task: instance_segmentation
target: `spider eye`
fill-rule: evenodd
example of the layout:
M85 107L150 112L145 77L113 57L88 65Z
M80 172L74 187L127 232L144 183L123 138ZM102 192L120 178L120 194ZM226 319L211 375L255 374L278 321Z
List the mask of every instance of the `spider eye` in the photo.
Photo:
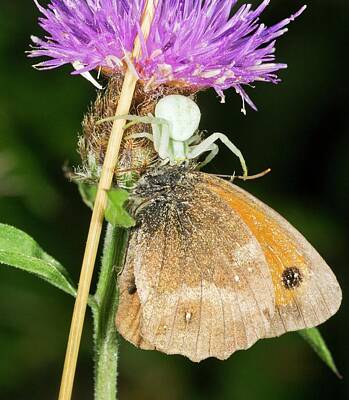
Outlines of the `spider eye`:
M180 141L185 141L195 134L195 132L198 128L201 117L201 113L199 108L195 102L189 98L181 95L170 95L161 99L157 104L155 110L155 117L166 119L170 124L171 130L170 135L172 139Z

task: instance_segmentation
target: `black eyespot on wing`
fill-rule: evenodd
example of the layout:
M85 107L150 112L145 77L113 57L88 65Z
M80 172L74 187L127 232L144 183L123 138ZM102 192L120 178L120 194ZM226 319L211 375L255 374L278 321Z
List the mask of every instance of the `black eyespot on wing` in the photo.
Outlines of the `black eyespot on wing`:
M282 276L282 282L285 288L288 289L294 289L300 286L301 283L303 279L303 277L300 270L296 267L288 267L283 271Z

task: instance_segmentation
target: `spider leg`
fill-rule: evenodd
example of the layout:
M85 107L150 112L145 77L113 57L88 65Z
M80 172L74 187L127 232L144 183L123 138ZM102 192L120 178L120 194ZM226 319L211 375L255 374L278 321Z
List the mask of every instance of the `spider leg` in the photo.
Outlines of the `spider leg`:
M186 142L176 140L172 139L170 143L170 148L168 152L170 156L170 162L173 164L182 163L187 157L188 150L188 146Z
M218 154L219 150L219 149L218 145L214 144L213 144L206 150L211 152L209 152L209 153L203 161L199 164L199 168L201 168L203 167L212 161L213 158Z
M155 117L154 118L151 114L147 116L138 117L140 116L131 116L134 117L131 122L130 122L124 126L124 130L125 130L131 126L132 126L141 122L142 123L148 124L161 126L168 123L167 122L167 121L163 119ZM121 115L121 118L117 117L115 118L118 119L123 119Z
M187 145L190 145L201 139L201 138L200 134L196 134L194 135L186 141Z
M170 157L169 153L170 143L170 129L168 125L164 124L161 128L161 132L159 136L158 149L158 153L161 159L171 158Z
M144 119L147 119L148 121L149 117L143 117L135 115L125 114L126 115L122 115L107 117L102 119L96 122L97 125L99 125L106 122L110 122L112 121L124 119L124 120L131 121L132 123L132 125L140 122L149 123L149 122Z
M129 123L124 126L124 130L136 124L140 123L151 124L155 124L160 125L167 124L166 120L160 118L154 117L151 114L147 116L142 116L132 115L126 114L128 115L121 115L109 117L99 120L96 124L98 125L107 122L118 120L122 120L122 119L130 121Z
M159 152L160 143L161 139L161 134L162 128L161 124L160 126L156 124L153 123L151 126L152 126L154 148L156 152Z
M226 135L221 133L217 132L211 135L198 145L192 147L191 151L188 155L188 158L195 158L207 151L212 151L211 146L215 142L219 139L239 158L243 171L243 175L245 178L248 176L248 172L245 160L240 150L228 139Z

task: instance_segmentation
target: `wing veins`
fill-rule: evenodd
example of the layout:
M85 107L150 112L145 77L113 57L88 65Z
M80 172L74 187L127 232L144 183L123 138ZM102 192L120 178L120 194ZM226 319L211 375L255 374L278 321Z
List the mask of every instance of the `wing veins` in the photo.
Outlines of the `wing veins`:
M255 295L255 293L251 286L249 281L247 278L243 268L239 268L249 288L249 291L252 295L258 308L260 314L262 318L264 329L265 335L266 335L269 328L269 325L267 328L266 324L266 320ZM254 323L253 326L255 333L256 337L259 338L256 328ZM228 274L231 278L231 271L227 269L227 268L224 264L224 268L228 271ZM258 266L258 270L261 276L265 276L263 275L261 270ZM230 239L235 240L232 236L228 235L227 235ZM249 231L250 231L249 227L244 223L244 224ZM250 315L253 322L253 317L251 313L252 312L249 313ZM238 216L242 221L243 223L243 219L238 215ZM225 202L223 203L227 206L229 205ZM270 293L273 298L274 294ZM251 236L253 236L252 233L251 231ZM270 289L269 286L268 284L268 289ZM223 233L226 235L226 232ZM236 297L240 297L238 296L236 295ZM240 308L240 312L241 314L241 310ZM247 340L247 335L246 338Z
M195 263L200 273L201 278L200 281L200 290L201 288L200 295L200 315L198 327L198 331L196 341L195 353L198 354L198 341L201 330L202 312L202 307L203 287L203 277L201 269L199 268L196 260L192 252L190 252ZM181 222L180 216L179 215L178 210L176 210L179 226L181 228L181 232L184 232L184 228ZM192 220L189 217L188 220L193 227L193 225ZM189 253L188 247L185 241L185 247L188 251ZM184 337L183 340L182 346L183 348L184 341Z
M322 299L324 305L327 310L329 316L330 315L332 314L328 306L327 301L326 301L320 286L317 280L315 280L315 284L318 291ZM297 253L300 257L301 255L297 249L296 250ZM332 288L331 286L331 291L333 294ZM318 320L319 322L320 320L317 316Z
M167 229L168 223L167 225L168 213L168 209L166 213L165 226L165 238L163 247L162 252L162 256L160 270L157 279L157 283L155 287L157 289L154 289L157 291L164 265L165 256L167 243ZM154 304L153 303L152 308L152 309L150 313L151 314L147 322L147 326L148 328L154 316L153 312L154 308ZM153 342L157 332L160 325L159 323L157 330L155 330L154 335L151 342ZM148 295L148 297L143 306L148 302L152 295ZM144 264L142 264L141 269L143 265Z
M244 316L244 315L241 310L240 296L237 294L235 290L233 290L233 292L237 301L238 306L241 318L243 322L244 330L245 342L247 346L248 343L248 339L247 335L246 322ZM228 275L231 279L231 271L227 269L227 268L224 263L223 266L226 270L228 273ZM234 332L235 330L235 322L234 324ZM236 336L234 339L236 344ZM231 313L232 315L233 317L233 313ZM255 330L255 327L254 328Z
M291 292L290 294L296 306L299 315L303 321L303 323L305 327L309 325L306 323L303 311L299 305L298 298ZM271 251L274 257L281 265L284 271L285 267L286 268L284 264L280 258L272 247L268 245L268 247Z

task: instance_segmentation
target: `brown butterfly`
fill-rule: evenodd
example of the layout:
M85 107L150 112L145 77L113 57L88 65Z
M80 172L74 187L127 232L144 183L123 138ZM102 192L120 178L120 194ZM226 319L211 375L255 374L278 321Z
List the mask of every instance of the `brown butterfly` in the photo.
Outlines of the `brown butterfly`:
M134 192L134 211L137 224L131 233L124 267L119 277L120 302L116 317L116 327L123 337L141 349L156 349L169 354L181 354L197 362L210 357L225 359L237 350L250 348L258 339L278 336L286 332L320 325L337 311L341 302L341 290L335 276L322 258L300 233L276 212L239 187L214 176L182 167L164 167L143 176Z

